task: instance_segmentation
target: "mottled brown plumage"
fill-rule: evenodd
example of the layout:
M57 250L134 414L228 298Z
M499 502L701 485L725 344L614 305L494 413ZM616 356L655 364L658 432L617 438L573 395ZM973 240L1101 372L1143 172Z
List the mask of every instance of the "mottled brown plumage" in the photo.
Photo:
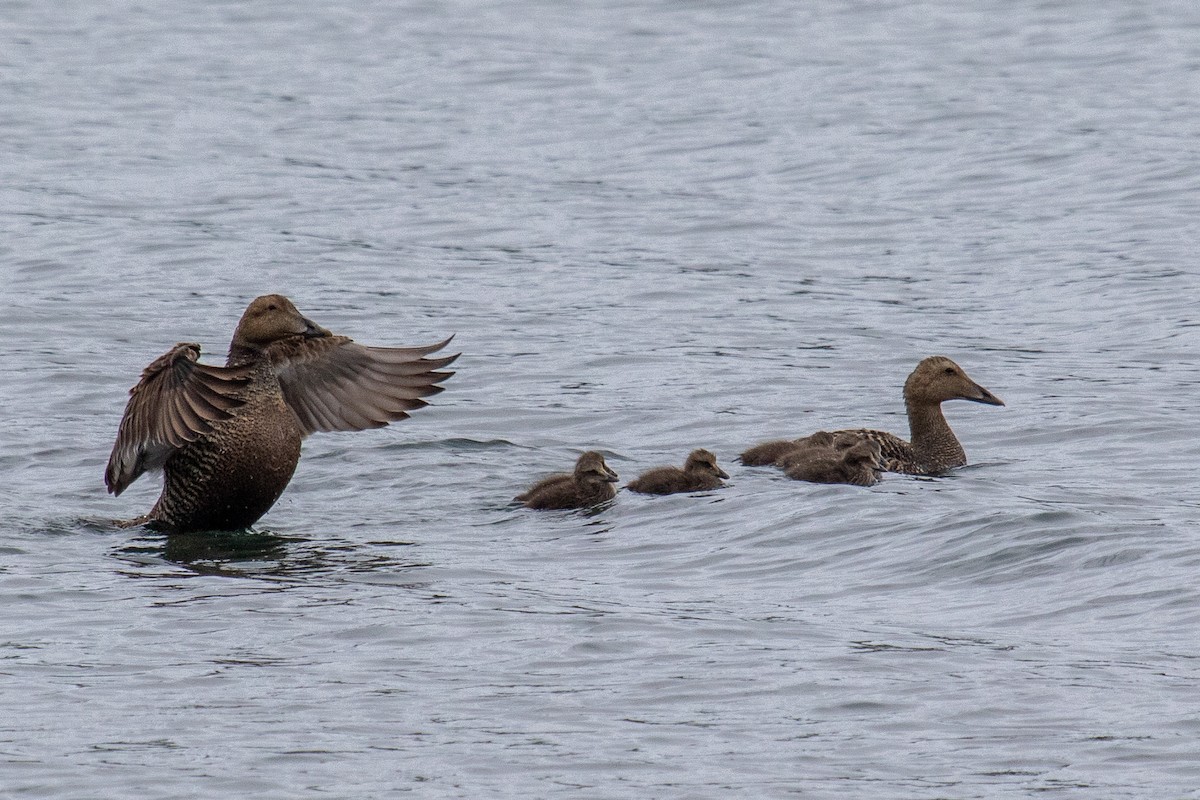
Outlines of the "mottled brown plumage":
M859 436L842 432L833 433L824 431L820 431L805 439L797 440L799 445L787 451L774 462L775 467L786 470L795 464L810 458L822 455L834 456L852 447L862 440Z
M530 489L514 498L532 509L551 510L586 508L611 500L617 494L614 484L618 479L618 475L608 467L601 453L587 450L577 460L573 472L553 475L538 481Z
M947 422L941 409L941 403L948 400L963 399L990 405L1004 406L1002 401L970 378L954 361L942 356L932 356L921 361L905 382L904 395L910 429L910 441L906 441L890 433L867 429L857 429L838 432L877 442L881 448L886 471L913 474L937 474L967 463L965 452Z
M847 449L838 450L832 447L825 449L812 449L804 453L794 453L785 472L791 479L820 483L841 483L864 486L870 486L879 482L879 474L882 468L881 448L877 441L863 439Z
M806 437L797 439L769 441L749 448L740 455L740 459L743 464L749 466L761 466L778 465L779 460L795 450L809 448L831 448L835 446L836 438L834 434L826 431L819 431ZM848 446L854 442L850 441L844 445Z
M299 459L302 438L316 431L353 430L381 427L428 403L421 399L443 390L438 384L454 373L441 370L458 356L424 358L450 342L411 348L367 347L331 333L302 316L286 297L266 294L250 303L235 330L225 368L198 363L200 345L181 343L151 363L133 388L104 477L109 492L118 495L145 471L164 470L164 488L150 513L131 522L174 532L242 529L254 523L272 506L287 485Z
M675 493L704 491L720 488L723 484L721 480L730 477L718 465L714 454L704 449L698 449L691 452L687 458L683 469L671 466L661 467L649 470L628 484L626 488L638 493L663 495Z

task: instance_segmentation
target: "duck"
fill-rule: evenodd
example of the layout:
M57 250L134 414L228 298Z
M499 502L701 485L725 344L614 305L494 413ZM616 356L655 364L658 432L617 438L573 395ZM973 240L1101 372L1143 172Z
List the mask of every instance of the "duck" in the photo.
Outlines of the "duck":
M540 480L523 493L513 498L530 509L543 510L556 510L588 508L613 499L617 493L614 485L619 479L617 473L608 467L601 453L594 451L586 451L578 457L573 472L556 474Z
M965 451L946 420L940 405L945 401L959 399L995 406L1004 406L1003 401L969 377L959 365L945 356L932 356L922 360L908 377L904 385L903 393L910 430L910 440L906 441L891 433L872 429L853 429L834 432L877 442L881 448L885 471L917 475L936 475L967 464Z
M659 467L649 470L627 485L626 488L636 493L662 495L685 492L705 491L719 488L723 485L722 481L730 476L718 466L715 454L705 449L696 449L689 454L682 469L672 466Z
M742 464L748 466L765 466L778 465L779 460L795 450L810 448L833 448L836 440L835 434L827 431L819 431L808 436L797 439L775 440L759 444L752 447L740 454L739 458ZM853 444L851 439L845 446Z
M872 486L879 482L882 469L882 450L878 442L868 439L861 439L850 447L842 450L832 448L796 453L785 470L787 477L797 480L819 483L840 483L864 486Z
M224 367L202 363L200 344L181 342L151 362L131 391L103 477L109 493L118 496L145 472L163 471L162 493L148 514L116 524L125 527L140 525L170 533L244 530L255 524L274 505L288 484L297 465L303 439L318 431L355 431L382 427L428 404L423 398L442 392L440 384L455 373L442 370L460 355L427 357L445 347L453 337L433 344L413 347L371 347L333 333L305 317L286 296L271 293L251 300L235 328Z

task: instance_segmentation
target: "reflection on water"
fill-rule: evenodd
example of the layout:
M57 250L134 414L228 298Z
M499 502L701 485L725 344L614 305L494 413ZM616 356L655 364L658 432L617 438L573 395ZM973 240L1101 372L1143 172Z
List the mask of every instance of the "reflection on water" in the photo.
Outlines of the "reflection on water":
M420 586L420 582L413 579L412 572L429 566L426 562L399 559L379 550L409 547L407 542L371 542L339 542L331 537L282 535L269 531L244 530L232 532L220 531L164 534L142 528L141 535L116 551L119 558L150 568L167 563L183 567L196 575L253 578L312 578L325 574L387 572L403 585Z
M231 532L218 531L174 534L160 534L149 531L119 552L141 560L147 557L158 558L186 568L198 574L246 577L263 576L278 576L320 569L322 560L318 554L301 546L309 540L296 537L285 537L273 533L247 530Z

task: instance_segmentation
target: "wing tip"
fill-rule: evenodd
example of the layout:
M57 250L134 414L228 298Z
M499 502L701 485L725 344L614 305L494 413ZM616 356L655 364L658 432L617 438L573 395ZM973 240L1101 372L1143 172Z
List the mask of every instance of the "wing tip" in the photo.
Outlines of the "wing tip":
M119 496L129 486L129 481L120 479L116 474L111 463L105 472L104 481L108 493L114 496Z

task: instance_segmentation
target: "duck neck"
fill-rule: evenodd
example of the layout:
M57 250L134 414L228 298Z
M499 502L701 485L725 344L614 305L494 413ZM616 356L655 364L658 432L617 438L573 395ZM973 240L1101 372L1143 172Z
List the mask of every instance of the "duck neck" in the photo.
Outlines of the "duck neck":
M262 353L261 349L235 343L231 343L226 363L227 367L239 366L257 361L261 357Z
M940 403L918 402L907 400L906 405L910 428L910 440L916 459L927 472L935 472L962 465L966 463L965 453L945 418Z

